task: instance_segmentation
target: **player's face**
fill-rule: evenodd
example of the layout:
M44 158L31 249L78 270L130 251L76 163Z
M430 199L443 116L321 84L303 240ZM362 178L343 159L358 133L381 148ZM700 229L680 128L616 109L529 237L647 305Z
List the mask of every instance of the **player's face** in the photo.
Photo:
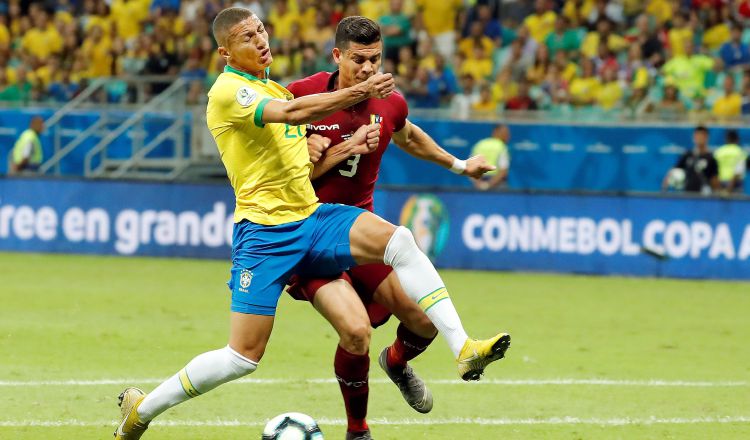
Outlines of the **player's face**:
M272 63L273 59L270 49L268 34L263 24L255 15L251 16L233 26L229 31L226 41L226 46L219 47L220 54L234 67L247 72L261 72Z
M339 80L342 85L346 87L366 81L371 76L378 72L380 68L382 51L382 43L378 42L367 45L351 42L343 51L338 48L334 48L334 59L337 63L339 67Z

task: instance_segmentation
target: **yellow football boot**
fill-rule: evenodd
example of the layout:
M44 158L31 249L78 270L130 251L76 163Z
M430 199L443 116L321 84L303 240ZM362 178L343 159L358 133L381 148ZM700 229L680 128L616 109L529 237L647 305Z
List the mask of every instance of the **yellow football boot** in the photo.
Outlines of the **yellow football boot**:
M119 405L121 409L122 421L114 433L115 440L139 440L148 427L149 422L142 422L137 413L137 408L147 395L138 388L131 387L125 389L119 396Z
M501 333L494 337L486 340L467 339L457 359L459 376L466 381L475 381L480 379L487 365L504 357L506 351L510 346L511 339L509 334Z

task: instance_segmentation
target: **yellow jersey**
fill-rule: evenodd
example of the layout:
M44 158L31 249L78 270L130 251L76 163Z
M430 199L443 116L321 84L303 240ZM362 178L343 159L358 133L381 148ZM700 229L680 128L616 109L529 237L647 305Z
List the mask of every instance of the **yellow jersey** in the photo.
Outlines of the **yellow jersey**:
M254 223L266 225L277 225L302 220L308 217L318 208L319 204L310 180L312 168L307 148L305 126L292 126L281 123L263 124L262 119L263 109L270 100L291 100L293 94L272 80L260 79L227 66L208 92L207 124L216 142L236 197L235 222L246 219Z

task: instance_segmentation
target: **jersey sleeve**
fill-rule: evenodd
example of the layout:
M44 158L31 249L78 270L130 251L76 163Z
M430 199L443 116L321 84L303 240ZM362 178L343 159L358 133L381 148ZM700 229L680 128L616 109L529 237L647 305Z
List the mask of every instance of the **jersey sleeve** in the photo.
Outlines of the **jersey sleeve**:
M394 132L399 132L404 128L408 114L408 105L406 101L402 95L398 92L394 92L392 96L393 96L394 110Z
M232 81L219 89L213 98L217 100L216 107L221 109L221 113L225 120L233 125L239 124L252 123L259 127L263 127L262 117L263 111L266 105L272 98L264 95L254 88L247 85L245 83Z

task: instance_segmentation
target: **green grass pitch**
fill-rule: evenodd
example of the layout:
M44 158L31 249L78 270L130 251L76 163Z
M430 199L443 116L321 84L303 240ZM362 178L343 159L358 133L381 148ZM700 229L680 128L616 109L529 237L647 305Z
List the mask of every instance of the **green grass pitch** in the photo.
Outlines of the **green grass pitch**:
M427 416L412 411L376 364L376 355L395 335L395 321L373 332L370 413L373 437L379 439L750 439L750 283L734 283L506 273L443 271L444 278L469 334L486 337L505 329L514 335L508 358L490 366L479 384L460 383L447 345L440 339L412 365L433 389L435 409ZM174 373L195 355L226 344L229 297L225 284L230 262L216 261L18 254L0 255L0 439L109 439L117 416L116 396L127 383L151 390L158 380ZM338 338L309 305L283 296L270 346L257 372L241 383L229 384L166 413L151 428L143 439L259 439L264 421L280 413L299 410L318 419L327 439L344 438L344 410L332 372L332 357Z

